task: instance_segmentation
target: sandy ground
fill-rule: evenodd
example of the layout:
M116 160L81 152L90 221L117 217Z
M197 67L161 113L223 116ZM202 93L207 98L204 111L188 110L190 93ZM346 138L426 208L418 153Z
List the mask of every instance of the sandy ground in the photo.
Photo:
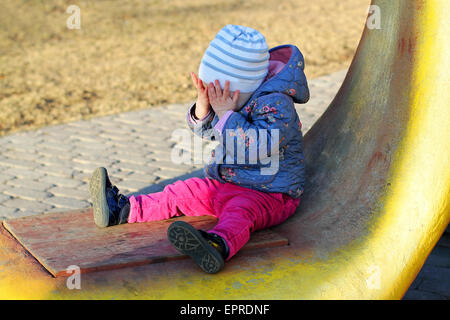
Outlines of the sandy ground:
M189 71L198 71L198 66L205 49L220 28L229 23L249 26L263 32L270 47L290 43L298 46L306 58L306 74L310 78L342 69L349 65L357 46L364 26L369 0L282 0L212 0L96 1L77 0L76 4L81 8L81 30L71 30L66 27L67 14L65 9L75 1L43 1L9 0L2 2L0 13L0 135L43 126L170 103L189 101L195 99L195 93L189 77Z

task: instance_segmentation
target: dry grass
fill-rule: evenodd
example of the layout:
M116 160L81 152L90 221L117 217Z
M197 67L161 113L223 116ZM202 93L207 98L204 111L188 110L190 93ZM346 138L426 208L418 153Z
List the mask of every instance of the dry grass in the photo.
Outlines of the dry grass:
M200 0L194 1L180 0L128 1L44 0L8 0L2 2L0 13L0 135L41 126L169 103L188 101L195 98L195 92L190 82L189 71L196 71L204 51L218 30L228 23L250 26L262 32L266 37L269 47L287 43L296 44L306 57L306 73L309 78L339 70L349 65L359 40L364 24L369 0L294 0L290 1L270 0ZM66 8L75 2L81 9L81 30L70 30L66 28Z

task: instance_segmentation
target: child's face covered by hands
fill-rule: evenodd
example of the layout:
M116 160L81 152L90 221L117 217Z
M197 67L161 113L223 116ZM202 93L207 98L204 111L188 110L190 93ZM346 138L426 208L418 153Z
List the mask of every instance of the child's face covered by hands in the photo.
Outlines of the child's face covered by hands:
M215 84L211 82L208 86L208 95L211 106L216 114L220 119L228 110L237 110L238 106L239 94L239 90L236 90L231 96L229 88L231 83L227 80L225 84L223 91L218 80L215 80Z

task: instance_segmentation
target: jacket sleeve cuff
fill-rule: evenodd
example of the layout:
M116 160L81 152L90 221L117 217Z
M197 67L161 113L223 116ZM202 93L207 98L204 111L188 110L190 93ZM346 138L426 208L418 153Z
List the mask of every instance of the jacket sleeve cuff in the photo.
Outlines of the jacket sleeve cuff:
M224 114L216 124L214 127L214 129L218 130L221 134L224 126L229 117L233 114L233 111L231 109Z
M198 124L198 123L203 121L210 117L212 112L213 111L209 110L208 114L203 117L204 118L198 119L195 115L195 108L196 104L194 103L195 104L191 106L188 112L188 118L191 124Z

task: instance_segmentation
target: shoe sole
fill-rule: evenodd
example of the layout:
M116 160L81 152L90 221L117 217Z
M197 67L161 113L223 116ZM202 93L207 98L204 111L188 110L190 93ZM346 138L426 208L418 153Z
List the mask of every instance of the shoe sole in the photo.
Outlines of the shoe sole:
M100 168L95 169L89 181L89 189L92 202L94 215L94 219L95 223L98 227L103 228L107 227L109 222L109 208L107 204L106 195L106 189L107 173L105 168L100 167Z
M190 256L203 271L212 274L216 273L224 267L224 261L219 252L206 241L196 229L186 222L180 221L176 221L169 226L168 231L168 238L169 240L179 252Z

